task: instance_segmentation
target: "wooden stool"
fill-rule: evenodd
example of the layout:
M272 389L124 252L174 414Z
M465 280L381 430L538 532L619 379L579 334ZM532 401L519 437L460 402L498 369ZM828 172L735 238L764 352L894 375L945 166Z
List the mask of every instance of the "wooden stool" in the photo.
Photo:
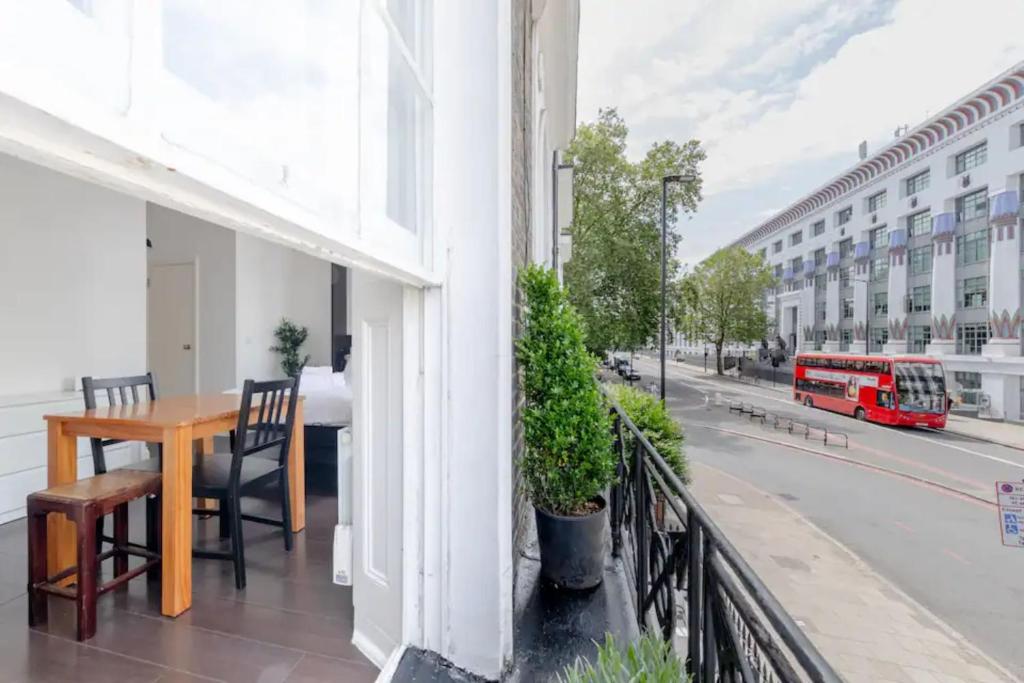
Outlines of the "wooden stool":
M82 641L94 636L96 627L96 598L160 564L160 555L128 542L128 502L149 495L159 495L161 487L160 473L132 470L116 470L31 494L27 499L29 574L28 580L29 626L41 625L47 622L47 593L74 600L77 608L77 640ZM50 577L47 573L47 513L62 513L77 526L77 564ZM97 554L97 519L114 512L114 544L111 550ZM97 577L101 561L114 557L115 578L97 587ZM146 561L134 569L128 570L129 555L143 557ZM76 573L75 588L64 586Z

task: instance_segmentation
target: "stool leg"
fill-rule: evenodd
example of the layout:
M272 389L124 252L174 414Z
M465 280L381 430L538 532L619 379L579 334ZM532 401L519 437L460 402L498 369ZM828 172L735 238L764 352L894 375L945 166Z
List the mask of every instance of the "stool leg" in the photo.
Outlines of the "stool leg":
M129 539L129 527L128 504L124 503L115 508L114 513L114 528L115 550L122 550L114 555L114 576L118 577L128 572L128 557L127 552L122 551L127 546Z
M78 561L76 601L77 621L77 641L89 640L95 633L96 627L97 572L95 526L95 516L87 511L76 520Z
M30 628L47 623L47 594L35 588L37 584L47 582L47 530L46 513L39 514L29 509L28 520L28 619Z
M147 549L151 552L156 553L160 553L161 523L161 499L157 496L146 496L145 500L146 512L146 543ZM160 580L160 565L156 565L147 571L147 580Z

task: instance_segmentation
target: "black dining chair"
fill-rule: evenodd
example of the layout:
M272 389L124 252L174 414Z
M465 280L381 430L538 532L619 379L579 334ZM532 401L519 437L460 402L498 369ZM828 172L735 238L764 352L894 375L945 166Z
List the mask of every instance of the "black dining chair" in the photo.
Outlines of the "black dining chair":
M104 392L109 406L138 404L144 401L156 401L156 387L152 372L144 375L96 379L90 376L81 378L85 409L97 409L97 393ZM146 550L155 553L159 551L159 498L154 495L146 496ZM96 475L108 473L105 449L110 446L124 442L118 439L91 438L90 442L94 471ZM131 463L117 469L139 470L160 473L161 467L162 446L158 446L158 456ZM98 553L102 551L103 541L114 544L115 538L104 535L104 526L105 516L100 516L96 522L96 548ZM152 575L160 569L155 568Z
M193 469L193 498L213 498L219 501L218 510L194 509L194 515L220 515L222 534L226 531L231 543L230 553L194 548L193 557L233 561L236 589L245 589L246 582L242 520L283 528L285 551L292 549L292 523L290 510L288 456L294 425L297 401L290 398L298 396L298 378L284 380L260 382L245 380L237 425L232 439L230 453L216 453L199 458ZM241 513L240 499L275 482L277 486L283 518L279 520Z

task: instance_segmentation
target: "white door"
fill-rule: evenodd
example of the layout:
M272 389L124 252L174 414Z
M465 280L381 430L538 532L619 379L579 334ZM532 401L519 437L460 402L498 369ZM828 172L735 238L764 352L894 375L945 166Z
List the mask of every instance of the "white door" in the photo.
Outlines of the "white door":
M196 288L194 263L154 265L149 269L147 342L149 369L154 374L159 396L170 396L196 393Z
M403 289L401 285L353 269L351 276L351 317L353 338L350 375L353 388L353 564L354 644L379 667L383 667L402 640L403 498L403 372L402 335Z

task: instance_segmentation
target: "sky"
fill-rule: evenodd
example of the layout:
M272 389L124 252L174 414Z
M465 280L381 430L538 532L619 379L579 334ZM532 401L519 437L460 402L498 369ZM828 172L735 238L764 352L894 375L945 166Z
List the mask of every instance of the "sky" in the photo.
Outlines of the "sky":
M594 120L600 107L617 107L630 129L628 155L639 159L654 141L700 139L709 156L703 166L704 199L695 215L676 226L683 239L677 256L692 265L775 214L857 161L857 145L866 139L870 155L892 141L897 126L918 124L1024 59L1024 0L664 0L581 0L578 122Z

